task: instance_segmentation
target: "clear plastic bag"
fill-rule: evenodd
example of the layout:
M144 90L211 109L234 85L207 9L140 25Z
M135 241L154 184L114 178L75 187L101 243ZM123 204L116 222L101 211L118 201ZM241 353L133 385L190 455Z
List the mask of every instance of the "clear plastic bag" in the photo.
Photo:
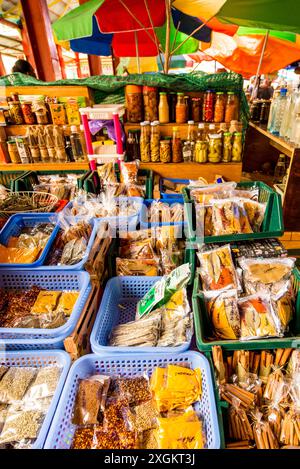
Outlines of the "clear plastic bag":
M138 376L125 378L119 378L118 383L118 387L121 399L126 401L131 405L138 405L145 402L151 400L151 392L150 388L149 379L147 374Z
M39 293L37 298L32 308L31 309L31 315L40 315L52 313L56 308L59 299L61 295L61 291L44 291L44 290Z
M3 377L0 382L0 403L9 404L13 404L18 401L22 400L30 384L35 377L37 372L37 368L25 367L10 367L9 369Z
M8 412L0 437L0 444L4 444L18 442L20 443L24 440L35 440L39 433L42 424L45 417L45 413L36 410L16 411L11 407Z
M235 340L239 339L241 333L240 328L240 316L238 306L238 298L236 290L224 290L217 292L206 292L204 298L205 298L207 314L213 330L216 337L220 339L229 340Z
M43 367L38 370L35 379L29 388L23 400L34 400L46 398L54 395L59 379L61 372L61 368L57 366L46 366L48 367Z
M95 375L85 379L79 380L79 383L73 412L72 423L76 425L95 425L99 423L100 413L105 411L106 399L110 383L110 377L103 375Z
M110 346L116 346L120 347L125 346L132 346L141 347L146 346L155 347L157 343L161 326L161 317L160 313L158 313L137 321L133 321L125 324L121 324L117 326L112 330L109 342Z
M242 202L236 198L225 198L222 200L211 200L212 208L212 214L213 234L216 236L228 235L244 233L248 234L253 232L250 225L247 215Z
M132 184L137 185L138 183L138 176L139 162L140 161L136 160L132 162L123 162L123 160L120 164L121 176L121 183L125 183L123 184L128 185Z
M262 293L263 294L256 294L239 299L238 304L241 320L241 340L249 340L267 337L281 337L280 324L278 318L274 312L270 298L270 296Z
M237 184L234 182L228 182L224 183L218 184L213 184L201 187L195 189L191 189L190 194L191 198L197 203L204 204L210 204L211 200L221 198L219 199L224 199L230 197L232 192L236 187Z
M248 294L254 294L259 291L266 293L270 293L273 295L278 295L281 290L290 289L290 281L295 263L295 259L289 258L277 259L279 258L261 259L243 259L243 258L238 261L243 271L243 279L245 292Z
M239 287L236 273L232 258L230 244L204 252L198 252L197 254L200 264L200 268L199 270L201 278L203 290L207 291L212 290L220 290L225 288L232 289L236 289Z
M159 415L151 400L142 403L136 406L126 409L124 418L128 425L128 430L140 433L158 427L158 417Z
M244 200L243 202L243 206L245 210L251 227L254 233L259 232L260 232L262 223L263 223L265 213L266 209L266 204L259 203L253 200Z
M159 263L154 259L132 259L116 258L116 272L117 276L158 276L160 272Z
M80 292L70 291L63 291L65 292L61 292L61 297L60 295L56 310L56 314L61 314L64 316L68 317L71 315L75 305L79 297Z

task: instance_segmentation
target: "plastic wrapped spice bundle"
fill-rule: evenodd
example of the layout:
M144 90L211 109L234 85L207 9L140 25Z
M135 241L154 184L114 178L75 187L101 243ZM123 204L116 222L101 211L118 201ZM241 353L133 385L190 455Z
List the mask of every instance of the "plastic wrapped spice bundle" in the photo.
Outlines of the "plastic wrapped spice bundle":
M147 216L149 223L174 223L183 222L184 218L184 208L183 204L175 203L170 205L159 201L156 201L151 203L147 210Z
M280 322L273 309L269 295L260 294L256 294L248 297L241 298L238 303L241 316L241 339L246 340L264 337L277 337L282 335L280 328Z
M221 347L213 347L213 360L221 399L229 402L228 417L228 431L224 434L228 448L242 448L273 449L289 447L300 448L299 417L299 374L291 364L296 365L297 370L299 363L298 350L287 349L246 351L240 350L223 353Z
M205 296L207 313L210 321L212 325L215 336L220 339L230 340L235 340L239 339L241 333L240 316L238 306L238 299L236 290L224 290L226 291L214 292L206 292Z
M67 221L64 217L59 218L60 229L50 250L46 260L46 265L74 265L82 261L86 254L87 247L92 231L92 227L89 222L82 220L78 222L74 221Z
M231 254L230 245L228 245L211 250L210 251L197 254L200 262L200 272L203 290L219 290L225 288L238 288L238 282L236 273Z
M30 228L26 227L23 228L18 236L12 236L9 238L6 246L0 244L0 263L9 264L22 264L35 262L40 256L48 241L51 234L55 227L55 225L51 223L42 223Z
M194 449L204 448L205 442L205 436L202 421L192 406L202 398L201 383L201 370L192 370L183 366L169 365L165 368L157 368L153 370L150 386L148 375L139 375L131 377L96 375L80 380L77 392L73 413L77 420L73 422L76 426L72 444L72 449L133 449L142 448L181 449L185 448ZM163 414L158 406L162 397L158 394L164 389L164 408L169 409ZM87 387L82 385L85 382L89 383ZM102 385L107 387L103 393Z

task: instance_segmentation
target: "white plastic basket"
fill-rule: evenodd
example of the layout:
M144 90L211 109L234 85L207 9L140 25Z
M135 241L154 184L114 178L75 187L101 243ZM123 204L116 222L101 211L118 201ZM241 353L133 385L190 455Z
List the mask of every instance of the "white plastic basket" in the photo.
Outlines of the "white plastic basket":
M93 120L97 119L102 120L112 120L114 114L118 114L120 118L124 115L125 111L124 105L120 104L102 104L100 105L96 105L93 107L82 108L78 110L81 114L82 115L86 115L89 119Z

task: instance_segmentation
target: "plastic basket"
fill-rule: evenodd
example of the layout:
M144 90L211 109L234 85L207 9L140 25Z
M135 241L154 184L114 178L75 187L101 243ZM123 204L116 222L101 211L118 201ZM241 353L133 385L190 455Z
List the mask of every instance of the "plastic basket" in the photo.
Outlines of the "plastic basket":
M90 220L90 223L92 227L92 231L87 246L85 254L81 261L76 264L70 265L54 265L56 266L47 265L47 258L44 259L43 265L38 268L42 269L46 269L50 271L76 271L83 270L84 266L88 259L92 248L96 238L98 229L98 224L96 224L94 220ZM58 234L60 226L58 225L58 229L56 234Z
M118 203L126 209L130 202L136 204L136 211L133 215L125 216L113 216L93 219L99 222L105 222L109 223L110 227L114 229L125 230L123 231L136 229L139 222L140 215L143 205L143 199L139 197L119 197L115 199L117 199ZM79 220L86 219L86 216L81 215L77 216L71 216L67 215L64 217L68 220ZM73 202L71 200L64 210L70 210L73 206Z
M41 213L45 212L49 213L56 206L58 202L58 198L55 196L47 193L39 192L15 192L20 196L25 195L31 198L32 204L35 205L35 208L28 210L20 209L22 210L0 210L0 217L4 217L8 218L13 215L17 213Z
M66 323L58 328L52 329L6 328L0 328L0 348L8 347L12 350L16 346L27 344L27 348L39 348L53 342L61 345L63 341L73 330L85 305L91 290L90 277L87 272L73 271L65 271L55 272L44 269L24 269L20 270L16 269L4 269L0 271L0 288L10 290L25 290L35 285L48 290L68 291L73 290L80 292L70 317Z
M296 295L295 317L290 326L290 336L282 338L268 338L256 340L238 341L240 340L215 340L209 341L208 338L212 336L212 332L210 324L207 317L206 308L203 294L199 292L199 276L196 275L192 300L194 316L195 331L197 347L201 351L210 351L214 345L219 345L228 350L254 350L262 348L267 348L271 349L280 348L300 348L300 272L294 268L293 288Z
M140 218L140 225L141 229L145 229L154 227L163 226L183 226L187 224L184 220L177 222L149 222L148 219L148 209L151 205L154 201L154 203L159 201L170 206L176 203L182 204L183 206L183 200L179 199L159 199L161 200L154 199L150 199L144 201L143 207L141 211Z
M2 229L0 233L0 244L6 245L11 237L18 237L24 227L33 227L40 223L53 223L56 217L55 215L45 214L37 214L20 214L14 215L10 218ZM44 263L45 260L53 242L59 230L59 226L55 225L53 230L40 256L36 261L32 263L14 264L1 264L0 262L0 267L3 267L7 269L14 268L23 268L30 267L32 268L40 266Z
M28 171L19 176L16 181L14 185L14 191L18 192L23 191L33 191L34 186L39 184L38 176L57 175L64 176L68 174L77 174L82 176L77 179L77 189L83 189L83 184L86 178L90 175L90 171L74 170L49 170L47 171Z
M247 234L239 234L219 236L204 236L204 243L214 243L240 241L247 240L279 237L283 235L284 231L281 197L267 185L261 182L242 182L237 185L237 188L249 188L254 186L259 188L259 202L266 203L266 209L263 223L260 232ZM190 192L193 188L192 187L183 189L184 200L186 203L186 215L188 223L188 231L187 235L189 239L194 241L197 243L203 243L203 238L198 237L196 234L196 215L194 202L190 197Z
M178 193L171 194L164 192L163 187L165 179L166 181L170 181L176 184L184 184L188 185L190 184L190 180L188 179L180 179L164 178L160 178L160 183L159 183L161 198L164 199L179 199L183 200L183 195L181 194L176 194Z
M92 107L83 108L79 109L80 114L82 115L86 115L88 119L95 120L93 119L106 120L112 120L114 114L118 114L120 118L121 117L125 114L125 109L124 105L120 104L99 104L101 105L96 105Z
M62 351L36 351L20 352L16 351L6 353L0 352L0 365L15 367L31 367L42 368L51 365L57 365L61 367L61 372L59 380L49 408L45 416L45 418L41 427L37 438L33 445L34 450L43 448L58 402L65 383L66 378L71 364L71 360L68 354Z
M137 349L142 353L178 353L188 349L191 341L175 347L116 347L108 345L109 336L113 328L118 325L126 323L135 319L137 303L161 277L153 277L139 276L125 277L116 277L108 281L91 335L90 340L92 351L99 354L108 353L124 353L128 354L137 353Z
M15 184L15 180L22 176L23 175L28 173L24 173L24 171L13 171L7 170L9 171L1 171L0 174L0 184L4 186L10 190L13 191L15 190L14 186Z
M208 361L204 356L196 352L187 352L172 355L161 353L149 355L134 354L126 357L122 354L111 356L106 356L88 355L77 360L70 370L65 386L44 447L48 449L66 449L70 448L76 427L71 423L73 408L77 391L79 379L83 379L93 374L106 374L119 375L128 377L146 373L150 376L156 367L165 367L169 362L174 364L181 363L190 364L191 368L200 368L202 373L202 398L195 406L196 411L198 411L204 420L204 426L207 437L207 447L211 449L218 449L220 446L220 438L211 371Z

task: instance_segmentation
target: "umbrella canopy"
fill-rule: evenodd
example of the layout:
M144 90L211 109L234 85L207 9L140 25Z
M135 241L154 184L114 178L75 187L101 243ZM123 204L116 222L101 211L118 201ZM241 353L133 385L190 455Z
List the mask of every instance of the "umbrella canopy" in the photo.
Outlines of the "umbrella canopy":
M205 54L208 55L229 69L241 74L245 77L249 77L256 74L263 49L265 40L266 30L246 28L240 27L236 35L232 37L219 33L214 33L211 45L212 46L205 50ZM270 31L263 55L263 58L260 69L261 74L271 73L278 70L299 59L300 59L300 36L293 33L288 33L280 31ZM197 60L197 54L192 55L193 60ZM202 57L199 57L199 63Z
M111 55L112 51L116 57L150 57L158 55L160 51L164 51L166 46L166 13L165 0L92 0L71 11L54 23L53 28L57 41L70 41L70 46L73 51L96 55ZM197 51L199 47L199 40L210 43L211 37L211 29L203 24L198 18L188 16L172 7L172 13L170 25L171 33L170 41L174 49L184 42L183 46L177 51L178 54L191 53ZM201 25L201 29L194 36L188 39L188 35Z
M270 30L285 31L300 33L300 25L299 2L294 0L261 0L175 0L173 6L186 14L195 16L203 20L209 20L214 17L225 26L231 24L240 26L261 28Z

